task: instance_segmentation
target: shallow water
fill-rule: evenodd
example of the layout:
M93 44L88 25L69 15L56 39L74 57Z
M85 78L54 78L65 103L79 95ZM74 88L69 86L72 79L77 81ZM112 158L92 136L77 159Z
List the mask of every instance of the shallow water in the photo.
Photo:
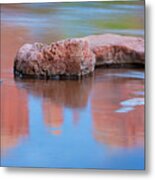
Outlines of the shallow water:
M144 69L105 69L101 68L97 69L92 76L78 81L66 80L66 81L24 80L14 79L12 70L14 58L17 50L23 43L27 42L42 41L47 43L64 38L81 36L111 32L128 35L132 35L143 36L144 32L143 27L143 7L142 2L134 3L100 3L91 2L87 3L62 3L10 5L2 5L1 50L1 113L1 162L2 166L50 167L79 168L132 169L144 169Z

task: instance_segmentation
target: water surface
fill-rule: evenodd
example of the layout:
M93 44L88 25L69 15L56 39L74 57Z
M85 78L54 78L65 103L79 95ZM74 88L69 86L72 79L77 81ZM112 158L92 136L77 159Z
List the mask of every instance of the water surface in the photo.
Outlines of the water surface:
M67 81L25 80L14 79L13 74L13 61L18 48L23 44L27 42L41 41L47 43L64 38L75 37L79 37L91 34L109 33L115 33L129 35L144 36L144 16L144 8L142 2L127 2L123 3L117 2L97 2L91 2L87 3L62 3L6 5L2 5L1 28L1 113L1 166L43 167L84 168L127 169L144 169L144 69L107 69L101 68L97 69L92 76L79 81L65 80Z

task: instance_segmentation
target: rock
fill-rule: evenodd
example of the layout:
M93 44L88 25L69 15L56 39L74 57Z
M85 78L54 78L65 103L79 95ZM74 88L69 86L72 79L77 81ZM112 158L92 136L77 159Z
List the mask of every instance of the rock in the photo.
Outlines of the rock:
M48 78L53 78L57 79L64 78L66 79L79 78L85 75L89 74L94 71L94 66L101 66L105 65L112 66L125 66L129 67L132 65L144 66L145 64L144 43L144 39L139 37L134 37L124 36L112 34L106 34L102 35L96 35L80 38L61 40L63 41L54 42L49 45L38 43L30 44L26 44L21 47L17 53L14 63L14 72L15 76L22 77Z
M87 41L88 41L90 47L93 52L96 56L96 66L105 65L117 65L117 64L122 66L126 64L127 66L136 64L139 65L144 65L145 63L144 43L144 39L139 37L134 37L117 35L113 34L106 34L102 35L95 35L89 36L82 38Z
M14 64L14 73L16 76L23 77L50 78L57 78L55 79L64 78L78 78L88 74L94 71L95 61L95 56L90 49L86 40L78 39L69 39L65 40L52 43L51 45L47 45L39 43L30 44L26 44L21 47L17 53Z

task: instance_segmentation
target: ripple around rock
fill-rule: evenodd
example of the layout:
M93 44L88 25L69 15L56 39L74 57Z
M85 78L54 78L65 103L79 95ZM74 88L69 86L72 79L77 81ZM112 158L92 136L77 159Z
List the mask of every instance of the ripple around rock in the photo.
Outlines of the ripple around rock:
M50 45L40 43L28 44L24 44L19 50L15 58L14 65L14 72L15 76L22 77L48 78L57 79L70 79L79 78L85 75L92 73L94 70L95 66L99 66L108 65L108 66L117 65L121 66L128 65L144 65L144 41L142 38L134 37L130 37L111 34L107 34L103 35L90 36L81 38L69 39L51 43Z
M122 73L108 74L108 76L119 77L124 78L128 78L141 79L143 79L145 78L144 72L137 72L133 71L135 72L129 71L127 72Z

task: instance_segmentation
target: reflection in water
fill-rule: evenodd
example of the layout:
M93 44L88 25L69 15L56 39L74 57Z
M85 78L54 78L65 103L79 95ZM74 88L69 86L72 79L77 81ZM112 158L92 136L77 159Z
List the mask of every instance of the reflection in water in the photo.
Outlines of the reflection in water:
M1 145L2 153L5 154L7 150L14 147L18 145L20 139L23 137L27 136L29 131L28 112L28 104L27 93L24 91L20 91L14 84L12 80L13 76L12 70L13 64L13 59L15 56L17 50L22 44L28 40L27 36L27 32L26 28L20 27L12 27L10 32L10 27L6 24L2 24L0 33L1 41L2 46L0 47L1 55L0 63L1 67L0 73L2 80L0 85L1 105ZM18 37L15 36L15 34L18 34Z
M143 2L106 2L64 3L34 4L2 5L1 28L1 78L0 82L1 94L1 146L2 150L1 159L1 164L5 166L54 167L103 168L126 169L143 169L144 167L144 98L144 70L116 69L97 69L93 76L79 81L55 81L33 80L14 80L12 68L17 49L24 43L32 43L36 41L41 41L45 43L61 39L73 37L80 37L91 34L111 33L117 33L121 34L143 36L144 32L144 9Z
M19 90L14 86L7 86L4 82L1 86L1 94L2 92L1 101L1 143L2 153L5 153L6 150L13 147L17 145L21 137L24 137L28 135L28 130L29 127L28 122L28 114L27 99L27 95L23 90L22 92Z
M109 76L109 74L116 74L118 71L121 75L125 72L130 74L131 70L115 69L96 69L94 76L78 81L60 81L30 80L21 80L17 79L15 82L16 86L17 93L22 96L22 98L14 96L17 104L13 103L14 106L13 111L14 115L16 111L20 106L20 111L26 118L22 117L22 122L18 113L17 112L18 118L13 118L13 129L3 116L3 118L11 132L12 129L17 132L18 139L22 136L29 135L28 139L31 143L26 147L26 152L30 156L35 147L36 153L41 153L43 150L43 155L45 155L44 150L50 150L51 154L44 158L50 159L53 153L57 156L68 157L58 150L61 149L63 150L65 154L69 151L72 158L76 157L74 146L81 147L82 140L78 141L81 132L82 138L87 137L86 146L88 149L83 152L88 162L89 153L93 152L88 148L93 141L94 145L90 148L97 153L98 148L99 148L102 152L101 159L95 155L92 159L96 158L97 163L94 167L103 167L99 162L101 162L104 155L103 150L106 144L107 145L110 153L117 147L122 148L129 148L122 152L116 149L116 155L121 158L126 158L126 154L130 154L127 150L131 149L132 150L138 148L143 148L144 138L144 108L143 104L134 104L134 108L132 111L124 113L117 113L116 110L120 108L126 101L125 105L133 105L133 100L131 104L129 99L138 99L143 98L144 94L135 93L144 91L144 83L142 79L125 77ZM48 134L39 132L36 128L43 128L38 121L34 121L34 125L30 127L28 127L27 107L27 100L26 93L29 96L34 97L41 100L41 105L43 116L43 121L48 132ZM40 140L39 145L36 150L35 144L33 147L31 140L34 133L28 134L28 128L32 128L37 138L35 138L33 142L34 143L38 141L38 135ZM29 103L29 109L32 113L31 118L33 116L40 117L35 113L41 113L36 111L33 112L34 105L38 106L35 100L33 104ZM37 155L39 162L35 161L30 162L36 166L43 165L44 161ZM14 142L14 146L18 144L11 139L15 137L12 132L8 137L7 142ZM56 166L60 168L60 164L65 163L66 168L72 162L63 160ZM69 119L67 113L68 109L72 115L71 121L68 122L68 126L65 125ZM3 124L2 138L8 131ZM89 130L86 119L90 118L88 122L93 127ZM56 135L56 139L49 142L50 135L52 139L52 135ZM48 160L51 164L47 165L50 167L54 167L50 160ZM74 167L79 167L76 159ZM73 152L71 153L68 147L72 147ZM71 143L69 146L66 146L67 141ZM42 143L47 141L44 148ZM104 146L102 147L98 147L98 143ZM83 167L89 167L89 164L82 166ZM25 159L25 165L29 165ZM74 142L74 137L76 142L72 143L72 138ZM86 110L90 106L90 111ZM81 116L82 111L85 113ZM22 141L23 146L24 148L24 141ZM140 70L135 70L133 71L137 72ZM4 108L8 107L8 103ZM3 108L2 111L6 114ZM20 122L23 125L19 126ZM77 132L76 128L80 129ZM107 153L107 158L110 156ZM124 160L121 161L124 165ZM4 141L6 144L6 137ZM112 160L113 166L115 164ZM123 167L122 165L116 167ZM60 138L62 141L60 144ZM9 161L10 164L13 161ZM130 164L126 165L130 167ZM69 98L66 97L68 94Z
M119 109L114 112L120 113L124 113L134 110L134 107L141 105L144 105L144 98L140 97L142 98L134 98L123 101L120 103L122 107Z
M47 98L53 102L67 107L74 108L82 108L86 106L92 85L93 81L93 78L85 78L85 79L77 81L73 80L64 80L59 81L55 80L47 80L49 81L43 80L22 80L16 79L17 85L17 86L27 90L29 92L35 96L40 96L46 99L48 99Z
M44 120L47 125L52 128L51 131L54 134L60 134L64 121L64 108L67 107L71 108L73 115L73 123L77 124L79 119L79 114L78 109L85 108L88 104L88 97L92 98L91 99L91 108L93 123L93 135L98 142L105 143L110 145L126 147L129 146L135 146L143 144L144 138L144 113L138 113L144 111L143 101L143 95L136 95L138 90L144 91L144 84L143 80L139 80L136 75L134 78L132 71L123 69L113 69L109 70L101 69L96 69L95 75L91 77L78 81L70 81L66 80L62 81L52 80L54 81L38 80L16 80L17 86L22 88L34 96L43 98L42 105L44 116ZM120 73L121 76L117 77L116 72ZM121 109L123 105L124 106L129 109ZM128 76L123 77L123 74L127 74ZM131 77L128 75L132 74ZM137 74L135 70L134 73Z
M73 118L73 122L76 126L79 120L79 109L87 107L88 99L90 93L93 81L93 77L92 77L81 80L77 81L73 80L66 80L62 81L52 80L47 81L45 80L29 80L31 79L24 80L16 79L17 87L23 88L25 90L29 93L33 95L33 96L40 97L43 99L42 105L44 116L44 118L45 124L52 128L50 131L54 134L60 134L61 132L61 127L63 123L64 119L64 107L72 108Z
M112 145L123 146L123 147L130 146L136 146L144 143L144 107L142 103L133 104L133 100L138 99L143 99L141 98L134 98L136 89L141 89L143 92L144 88L143 81L139 81L139 79L125 78L120 78L108 76L108 78L103 78L101 81L100 77L106 76L103 70L100 70L96 76L96 80L93 87L93 92L91 104L92 104L93 128L93 132L96 139L101 142ZM124 101L121 104L125 104L129 107L135 106L132 111L124 113L117 113L116 110L120 107L120 101ZM133 99L127 101L125 100L129 98ZM122 70L117 70L113 72L122 71Z
M52 128L51 131L51 133L56 135L61 134L61 129L60 129L62 125L64 120L63 115L63 109L60 105L52 103L51 101L44 101L43 103L44 119L46 124L51 128Z

